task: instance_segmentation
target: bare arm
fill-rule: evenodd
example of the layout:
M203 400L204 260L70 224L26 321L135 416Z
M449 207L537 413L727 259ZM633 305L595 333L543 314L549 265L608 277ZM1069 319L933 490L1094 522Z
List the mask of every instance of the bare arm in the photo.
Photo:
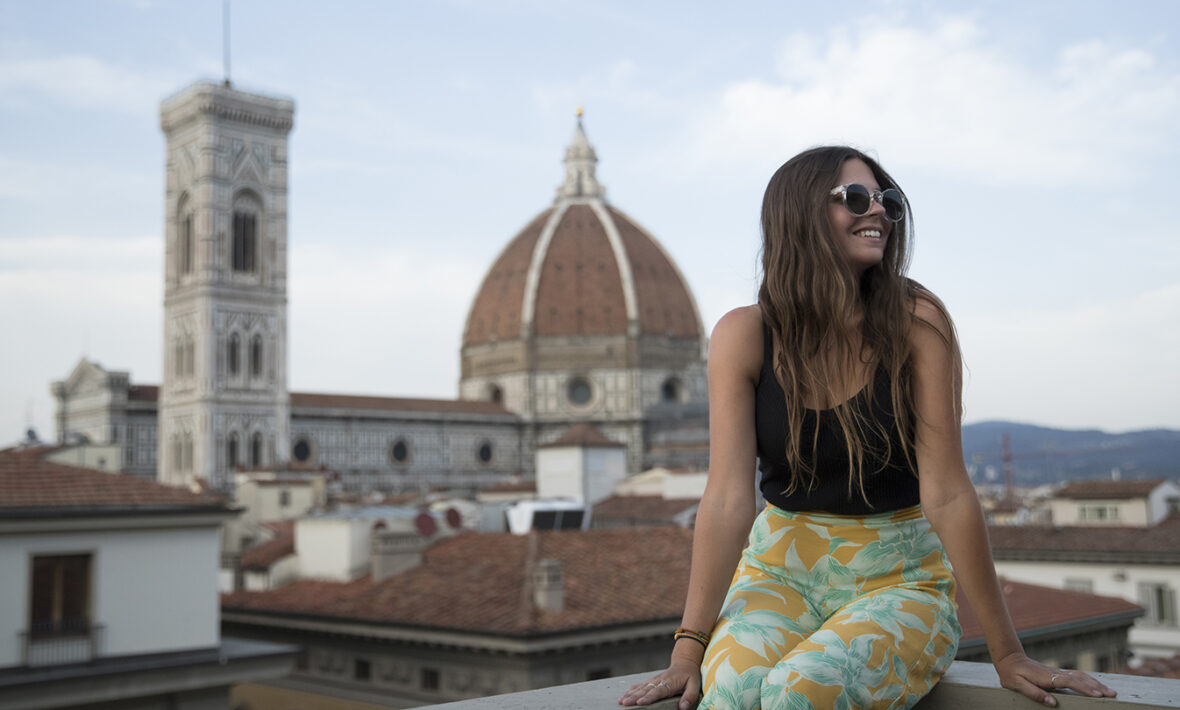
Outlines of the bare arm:
M708 480L695 523L691 574L682 625L690 629L711 632L755 514L754 479L756 452L754 428L754 391L762 359L762 329L760 312L755 306L733 310L720 320L713 333L709 351L710 459ZM624 705L644 705L683 691L679 707L686 710L698 700L701 688L700 667L705 648L692 639L677 640L669 668L646 682L630 688L618 701Z
M1088 695L1113 697L1115 692L1084 673L1049 668L1026 657L1001 594L992 559L984 519L962 455L960 414L961 410L962 369L952 326L932 297L920 296L915 307L918 320L914 327L914 394L917 413L915 425L917 463L920 477L920 495L924 512L946 549L958 580L985 632L988 649L1003 685L1051 707L1057 705L1056 699L1042 688L1070 688Z

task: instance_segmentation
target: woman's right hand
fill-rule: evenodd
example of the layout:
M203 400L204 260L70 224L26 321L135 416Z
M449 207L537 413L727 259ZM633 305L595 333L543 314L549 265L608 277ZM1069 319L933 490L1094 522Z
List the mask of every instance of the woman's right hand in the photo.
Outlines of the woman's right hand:
M700 696L701 679L699 662L673 659L669 668L655 676L626 690L618 700L619 704L625 706L648 705L658 700L680 694L681 698L678 705L679 710L689 710L694 707Z

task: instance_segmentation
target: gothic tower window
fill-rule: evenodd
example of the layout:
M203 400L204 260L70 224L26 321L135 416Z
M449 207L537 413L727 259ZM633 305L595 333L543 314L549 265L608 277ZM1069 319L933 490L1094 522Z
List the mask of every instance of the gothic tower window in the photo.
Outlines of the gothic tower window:
M262 455L263 441L261 433L256 432L252 435L250 447L250 464L251 468L261 468L262 464Z
M227 468L231 470L237 467L238 463L239 441L237 433L234 432L229 435L227 445Z
M185 433L183 440L182 460L180 470L191 472L193 469L193 438L191 433Z
M191 212L182 216L180 224L180 274L191 274L193 265L193 216Z
M235 211L233 225L233 250L232 254L233 270L237 272L252 272L256 270L256 254L257 216L254 212Z
M231 376L236 376L240 370L240 336L235 332L230 335L227 351L228 365L228 371Z
M255 334L251 340L250 353L250 373L251 377L261 377L263 368L262 345L262 339L261 335Z

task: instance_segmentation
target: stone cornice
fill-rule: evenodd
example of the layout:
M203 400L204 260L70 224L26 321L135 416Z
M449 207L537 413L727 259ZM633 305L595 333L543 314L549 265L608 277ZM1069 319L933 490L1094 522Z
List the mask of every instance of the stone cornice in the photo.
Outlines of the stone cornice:
M265 128L286 133L293 127L294 104L293 100L242 92L232 88L206 83L197 83L163 101L160 108L161 128L167 134L203 115L218 120Z

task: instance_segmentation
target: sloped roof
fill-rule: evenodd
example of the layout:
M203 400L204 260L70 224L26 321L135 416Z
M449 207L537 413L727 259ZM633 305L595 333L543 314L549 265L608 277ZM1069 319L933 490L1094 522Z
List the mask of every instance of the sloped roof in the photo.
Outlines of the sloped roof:
M1104 526L1098 527L1078 526L1056 527L1038 525L990 526L988 532L994 556L998 559L1076 559L1083 562L1124 561L1164 561L1168 558L1180 563L1180 524L1165 523L1148 527Z
M1125 620L1129 624L1134 617L1142 614L1142 607L1120 598L1103 596L1082 592L1034 585L1000 578L1000 584L1002 593L1017 632L1027 633L1072 624L1097 621L1105 618ZM958 618L963 630L960 644L965 644L984 639L984 631L961 587L957 590Z
M222 609L322 616L387 624L452 629L517 636L658 620L677 620L683 611L691 553L691 531L674 526L646 528L640 537L630 529L534 532L524 536L501 533L469 533L438 542L425 553L423 564L375 584L368 577L349 583L303 580L266 592L239 591L222 597ZM559 612L537 610L532 600L532 569L544 558L562 562L565 607Z
M324 393L307 393L291 392L290 397L291 407L330 409L366 409L371 410L481 414L516 416L499 404L492 401L372 396ZM160 388L156 385L132 385L128 391L128 400L158 403Z
M569 427L561 436L550 442L539 444L537 448L549 448L578 446L583 447L599 447L622 448L626 445L608 438L597 428L589 422L577 422Z
M19 511L34 513L38 510L65 512L76 510L154 508L227 510L219 498L136 478L128 475L110 473L46 460L42 456L54 447L38 447L20 450L8 449L0 451L0 516L12 515Z
M630 496L624 495L611 497L594 504L592 515L594 520L628 520L661 521L672 524L675 516L699 505L699 499L691 498L668 499L658 495L638 495Z
M291 407L317 408L360 409L399 411L512 415L501 404L490 401L368 396L336 394L298 393L292 392L290 396Z
M279 524L268 524L267 526L276 532L275 538L250 548L242 552L240 562L242 568L249 570L263 570L267 569L280 560L295 553L295 538L293 521L283 521Z
M1153 490L1166 481L1158 479L1151 479L1108 481L1072 481L1056 492L1053 497L1059 499L1084 500L1096 500L1101 499L1110 500L1140 498L1148 496Z

